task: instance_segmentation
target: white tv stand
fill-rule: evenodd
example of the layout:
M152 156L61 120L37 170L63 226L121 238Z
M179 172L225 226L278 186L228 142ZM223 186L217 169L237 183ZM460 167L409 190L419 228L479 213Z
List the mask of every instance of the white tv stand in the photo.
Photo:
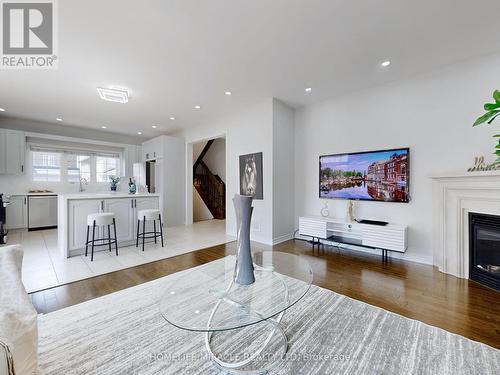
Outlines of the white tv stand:
M407 226L390 223L384 226L371 224L364 224L356 222L348 222L347 220L335 218L326 218L319 216L309 216L305 217L299 217L299 235L312 237L313 241L313 252L314 250L314 245L318 243L318 251L321 244L321 240L369 248L382 250L382 256L383 260L387 259L389 251L404 253L407 248Z

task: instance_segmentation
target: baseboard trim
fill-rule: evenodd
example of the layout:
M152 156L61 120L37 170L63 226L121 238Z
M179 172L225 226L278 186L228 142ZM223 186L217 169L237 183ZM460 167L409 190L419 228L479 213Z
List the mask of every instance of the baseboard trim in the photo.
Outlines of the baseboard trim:
M272 239L272 245L277 245L277 244L291 240L294 238L294 233L290 233Z

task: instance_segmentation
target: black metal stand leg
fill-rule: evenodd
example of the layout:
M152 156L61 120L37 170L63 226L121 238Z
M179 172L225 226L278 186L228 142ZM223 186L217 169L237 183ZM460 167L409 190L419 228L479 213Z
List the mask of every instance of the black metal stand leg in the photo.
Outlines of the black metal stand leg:
M146 218L144 215L143 220L143 225L142 242L142 251L144 251L145 241L146 224Z
M93 232L92 236L92 240L91 257L91 261L93 261L94 251L95 236L95 232L96 224L95 219L93 223L93 228L92 232Z
M106 226L108 227L108 243L110 253L112 251L111 242L111 234L110 225Z
M139 237L140 219L139 221L138 219L137 224L137 230L136 243L136 247L138 247Z
M86 243L85 256L89 255L88 254L88 250L89 236L89 234L90 228L87 224L87 228Z
M162 228L163 224L162 225L161 215L159 215L159 222L160 228L161 242L162 248L164 247L163 232Z
M114 235L115 243L116 254L118 257L118 253L117 238L116 225L115 218L113 218Z
M156 245L157 243L157 239L156 224L156 220L153 220L154 232L154 241Z

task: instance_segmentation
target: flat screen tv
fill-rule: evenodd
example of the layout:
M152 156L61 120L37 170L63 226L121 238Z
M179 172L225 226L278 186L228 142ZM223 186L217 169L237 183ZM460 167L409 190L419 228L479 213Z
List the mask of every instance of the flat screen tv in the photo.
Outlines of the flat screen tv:
M384 150L319 156L319 197L322 198L395 202L409 203L409 148Z

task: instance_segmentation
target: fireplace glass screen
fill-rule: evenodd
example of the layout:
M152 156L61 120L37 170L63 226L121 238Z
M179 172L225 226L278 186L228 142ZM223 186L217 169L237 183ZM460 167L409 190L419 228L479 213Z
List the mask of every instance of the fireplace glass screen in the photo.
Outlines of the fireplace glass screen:
M490 287L500 290L500 217L498 216L474 213L469 213L470 259L469 278Z

